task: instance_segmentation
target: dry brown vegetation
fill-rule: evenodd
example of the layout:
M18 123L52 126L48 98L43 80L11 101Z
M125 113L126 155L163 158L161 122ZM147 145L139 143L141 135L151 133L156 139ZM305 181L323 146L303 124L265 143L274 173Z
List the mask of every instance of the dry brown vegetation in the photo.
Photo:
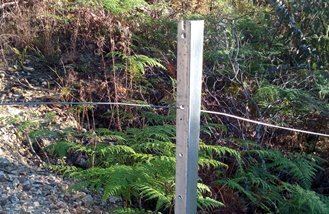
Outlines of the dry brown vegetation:
M182 1L151 1L137 8L123 10L131 6L131 1L124 1L120 8L115 10L107 4L111 0L97 1L50 0L25 1L1 0L0 38L1 68L15 67L19 71L28 61L38 67L37 72L44 72L56 77L56 83L50 87L58 93L60 101L124 101L165 105L175 103L176 60L176 21L182 18L201 18L206 20L203 91L202 105L205 109L225 112L260 121L324 133L328 133L329 121L328 29L326 25L329 17L327 12L328 4L324 1L312 1L292 0L286 1L287 6L271 1L228 0L224 1L204 0ZM306 202L297 209L293 204L302 203L300 199L311 198L325 201L328 193L328 170L325 162L315 162L326 169L321 170L313 165L311 154L328 160L329 138L308 135L275 129L223 117L202 115L202 124L221 124L202 134L201 139L210 145L231 148L242 156L242 162L235 160L232 154L210 155L214 159L222 161L229 167L225 170L212 167L200 169L199 176L211 189L211 197L226 204L225 208L212 208L211 212L236 213L290 212L295 209L301 212L312 210ZM154 125L174 124L172 110L149 110L147 115L144 109L120 108L116 106L84 107L74 109L82 127L91 130L101 127L122 131L124 137L131 139L124 132L131 127L144 128ZM295 171L304 171L302 160L310 166L305 168L313 183ZM142 208L155 208L151 203ZM137 207L134 197L130 205ZM168 214L168 208L162 210Z

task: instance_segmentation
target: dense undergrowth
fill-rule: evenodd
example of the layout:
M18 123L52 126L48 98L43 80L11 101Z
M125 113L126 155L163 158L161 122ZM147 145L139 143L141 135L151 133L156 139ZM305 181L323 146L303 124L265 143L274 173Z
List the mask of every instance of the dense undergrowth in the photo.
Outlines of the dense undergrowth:
M293 0L283 1L213 0L192 1L70 0L43 0L36 3L29 1L18 4L5 4L11 1L5 1L0 9L3 15L0 22L0 45L2 56L1 67L13 67L18 71L28 64L34 64L57 78L55 89L64 101L126 101L139 103L166 104L175 104L176 62L176 22L181 19L204 19L206 24L204 54L203 108L230 113L248 118L291 127L327 133L329 113L329 73L328 69L329 47L328 4L325 0L315 1ZM328 138L277 130L217 116L202 115L202 129L200 145L198 203L200 213L269 213L329 213L328 182L329 171L326 161L329 151ZM40 155L57 157L57 164L49 167L74 177L77 181L76 188L87 188L100 192L105 200L112 195L122 198L125 207L117 213L157 212L172 213L174 204L175 136L174 122L175 116L172 110L137 109L115 106L80 106L65 109L75 114L81 129L55 130L50 123L33 123L15 118L9 121L19 127L35 145L42 138L58 139L57 143L40 149Z

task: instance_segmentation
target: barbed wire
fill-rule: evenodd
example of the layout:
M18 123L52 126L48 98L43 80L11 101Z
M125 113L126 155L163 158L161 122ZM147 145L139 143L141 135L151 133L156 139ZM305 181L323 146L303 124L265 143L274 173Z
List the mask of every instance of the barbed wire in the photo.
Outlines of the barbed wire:
M0 106L30 106L49 105L116 105L123 106L140 107L144 107L160 109L165 109L176 108L176 106L174 105L163 105L143 104L130 103L120 102L43 102L36 101L32 102L10 102L0 103Z
M329 134L320 133L309 131L292 128L275 125L263 122L258 121L245 118L241 117L226 113L220 112L210 111L206 110L202 110L200 111L204 113L215 114L225 116L252 123L262 125L269 127L275 128L292 131L297 132L314 135L320 136L329 137Z

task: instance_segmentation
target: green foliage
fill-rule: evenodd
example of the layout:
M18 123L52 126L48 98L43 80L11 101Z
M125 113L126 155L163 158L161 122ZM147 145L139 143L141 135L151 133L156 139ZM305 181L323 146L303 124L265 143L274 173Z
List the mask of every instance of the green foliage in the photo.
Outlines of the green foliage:
M62 174L64 176L72 174L74 172L76 172L82 170L74 166L64 165L47 165L44 167L52 171Z
M169 82L165 69L173 77L176 63L176 24L182 13L193 18L204 18L206 22L204 71L207 89L203 96L205 108L216 103L224 109L253 118L278 118L293 127L297 115L304 115L313 112L329 113L328 96L329 92L328 71L329 48L328 5L325 0L304 0L270 1L246 0L230 1L226 0L212 1L190 1L183 4L179 1L159 1L150 8L144 0L78 0L66 1L50 2L50 7L42 8L41 18L21 19L34 12L29 11L16 18L19 22L6 21L10 25L22 23L35 24L30 26L19 25L16 29L22 29L26 37L19 30L12 33L2 32L4 36L11 34L18 38L9 38L13 43L20 37L26 47L11 47L11 53L15 55L20 66L25 63L31 48L37 52L37 48L27 46L34 42L46 52L52 52L66 56L63 50L70 50L79 63L72 65L72 70L90 71L104 71L108 94L100 95L112 100L115 92L115 98L140 100L144 103L151 103L145 92L153 93L155 87L165 92L169 89L157 83ZM113 195L122 197L127 205L137 206L136 201L148 201L150 212L144 210L144 205L140 205L139 209L127 208L115 211L119 213L131 213L170 212L173 206L175 165L175 115L172 111L165 115L165 111L143 112L124 111L120 109L117 114L123 122L130 119L141 120L139 124L143 128L129 128L122 132L99 128L93 132L77 133L73 130L55 131L46 127L56 118L54 114L47 115L45 120L11 118L10 122L32 139L45 138L60 138L59 142L48 146L45 150L63 160L71 154L85 155L93 168L81 171L72 165L48 166L53 170L67 174L73 172L72 176L77 179L77 187L94 189L102 193L104 200ZM247 202L250 209L256 212L272 213L328 213L328 198L311 191L312 183L318 171L320 160L310 155L264 149L262 145L255 142L229 139L231 148L221 145L211 145L225 140L222 135L231 136L237 134L230 129L236 125L244 138L255 138L252 128L242 123L237 126L235 122L222 120L227 126L209 123L200 128L206 143L200 142L198 164L201 173L198 186L198 208L210 214L215 207L223 206L214 192L212 179L217 179L219 184L237 191ZM271 146L276 147L276 139L268 136L269 131L265 130L261 141ZM124 85L129 88L127 97L111 90ZM118 70L116 83L107 84L113 72ZM197 12L200 7L209 8L209 13L202 16ZM149 73L156 74L156 84L145 78ZM139 84L127 86L129 76L131 80L139 80ZM65 70L67 66L63 61L57 63ZM81 113L86 107L77 107L76 113ZM87 50L98 53L89 57ZM107 58L102 55L114 49ZM174 91L174 79L169 90ZM87 110L98 110L93 106L89 106ZM111 72L107 71L108 65L113 66ZM29 10L22 4L21 11ZM51 47L48 51L40 44ZM209 121L219 121L208 116ZM111 111L107 116L114 118ZM77 89L73 83L72 92ZM39 8L37 4L29 8ZM115 57L115 65L110 63ZM304 139L297 137L298 142ZM203 181L212 184L207 186ZM36 35L28 34L36 31Z
M316 90L317 88L319 98L322 100L329 97L329 76L328 72L322 71L319 71L315 72Z
M128 63L128 69L133 76L135 76L141 74L145 74L145 68L148 66L152 67L165 69L165 68L157 59L151 58L147 56L138 54L134 54L136 55L129 56L125 56L121 57Z
M284 188L287 192L288 190L287 199L288 200L283 201L280 205L279 209L281 213L290 213L294 214L303 213L322 214L327 213L329 212L329 198L324 196L322 196L313 191L309 190L303 188L298 185L294 185L286 184L285 183Z
M70 149L71 149L75 147L80 146L78 144L66 141L61 141L54 144L51 144L45 148L46 151L50 153L59 157L60 158L66 157L68 154Z
M147 3L143 0L98 0L78 0L79 3L81 3L89 5L98 6L102 7L111 12L115 14L121 14L126 13L132 10L132 9L140 7L146 4Z
M154 125L171 124L175 122L176 118L176 114L171 112L167 115L161 115L156 113L150 112L143 112L142 115L147 121L149 123L147 124Z
M223 133L227 132L227 127L221 124L207 123L208 124L204 124L200 126L200 131L202 134L206 134L210 136L211 137L214 133L225 132Z
M308 199L312 198L319 197L315 192L311 190L311 184L317 173L320 169L319 164L322 160L310 155L293 154L289 153L285 155L278 151L274 150L256 149L251 148L242 153L242 163L233 178L218 179L218 183L229 187L238 191L252 203L254 207L260 208L266 212L280 211L284 211L296 209L294 213L326 213L322 212L314 211L314 207L310 206ZM319 209L325 210L324 202L320 200Z
M61 133L57 131L53 131L48 129L37 129L39 130L34 130L29 133L29 137L33 139L42 138L56 138L61 136Z
M240 153L236 150L232 149L228 147L213 145L208 145L204 143L201 142L199 148L201 153L205 156L211 158L218 157L222 157L228 155L229 155L236 158L238 160L242 159L241 158Z
M199 196L197 199L197 204L198 208L202 209L209 210L209 211L215 208L221 207L225 205L224 204L209 197L205 197Z
M94 161L94 167L86 170L78 171L71 173L71 176L76 179L75 189L82 189L87 188L102 192L104 201L111 196L122 197L126 205L132 205L134 199L139 199L146 201L154 202L153 210L157 211L172 210L174 198L175 180L175 145L173 142L175 135L175 126L163 125L161 126L149 126L142 129L130 128L121 133L98 128L95 133L99 140L109 139L115 142L112 144L103 144L89 145L85 146L69 142L63 141L59 142L48 147L47 150L61 157L67 156L68 152L85 154L89 159ZM240 157L238 151L224 147L201 144L199 164L200 169L215 169L228 166L218 160L209 158L212 156L218 158L227 154L239 159ZM198 183L198 206L202 209L209 210L224 205L220 202L210 198L211 192L210 188L202 183ZM62 167L58 171L68 172L73 169Z
M255 98L262 108L266 108L270 107L276 110L283 110L287 114L291 114L300 112L303 113L308 113L312 111L317 110L321 112L328 112L327 107L321 102L315 98L309 93L305 91L298 89L291 89L274 86L275 85L266 86L260 87L255 95Z
M114 68L114 69L118 70L122 70L126 72L126 73L130 75L130 81L137 78L143 77L147 70L154 68L158 68L163 70L167 69L160 63L160 60L144 55L140 54L127 55L119 52L115 52L114 55L118 57L122 62L123 63L117 63ZM106 55L112 57L113 52Z
M152 214L155 212L149 211L147 211L143 209L133 208L120 208L116 209L112 212L115 214Z
M251 149L246 152L248 154L256 154L260 158L264 159L268 162L266 166L269 169L271 169L271 172L275 174L276 172L287 176L291 179L293 179L289 181L296 181L305 188L310 188L311 183L314 178L317 171L322 169L318 165L320 160L310 155L290 154L286 158L281 152L273 150L267 150L263 149L259 150L255 150Z
M170 142L175 138L176 134L175 126L169 125L165 125L161 126L149 126L145 127L142 129L135 128L131 128L126 131L127 141L130 141L132 144L144 142L150 142L155 141Z

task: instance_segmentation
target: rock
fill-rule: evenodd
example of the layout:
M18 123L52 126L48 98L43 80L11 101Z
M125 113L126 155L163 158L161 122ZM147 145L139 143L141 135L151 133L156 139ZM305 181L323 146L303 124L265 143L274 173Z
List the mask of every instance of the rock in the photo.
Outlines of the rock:
M22 192L19 198L21 198L19 199L23 201L28 199L29 198L27 193L23 192Z
M22 110L16 108L8 107L7 111L9 112L7 113L13 116L17 115L21 115L22 114Z
M17 67L9 67L6 69L10 72L14 72L17 71Z
M13 188L14 187L18 187L20 183L18 179L16 178L15 178L12 183Z
M36 70L32 67L27 66L23 66L21 67L25 70L23 71L32 72Z
M27 191L31 190L32 186L31 182L28 180L24 182L23 185L23 189L22 187L23 191Z
M94 202L94 200L92 196L90 195L86 195L83 199L82 197L82 201L83 205L87 206L91 206Z
M0 182L4 182L7 181L7 177L6 174L2 171L0 171Z
M86 197L87 194L84 192L76 192L75 195L74 193L72 197L76 199L81 199L85 197Z
M115 204L120 202L123 200L121 198L113 196L112 196L110 197L109 197L108 201L111 203Z
M7 200L3 199L5 200L0 200L0 204L1 206L5 206L7 204Z

